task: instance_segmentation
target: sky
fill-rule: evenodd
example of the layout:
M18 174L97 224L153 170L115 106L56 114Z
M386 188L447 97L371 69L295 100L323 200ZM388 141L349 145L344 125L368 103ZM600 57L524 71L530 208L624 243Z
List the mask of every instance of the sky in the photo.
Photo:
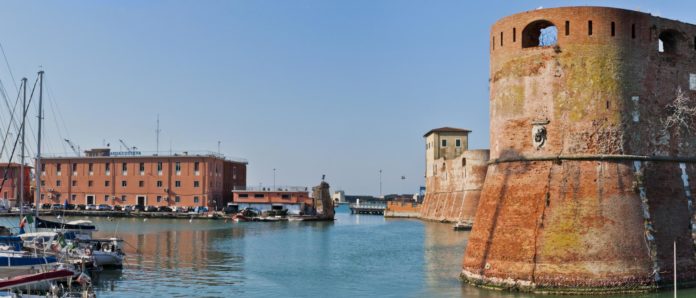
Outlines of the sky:
M247 185L273 185L274 169L277 185L313 186L325 175L333 190L343 189L348 194L379 195L381 177L383 193L415 193L424 182L424 133L433 128L447 126L471 129L470 149L488 148L488 34L491 24L504 16L541 7L584 5L609 6L637 10L696 24L696 1L452 1L366 0L344 1L308 0L227 1L4 1L0 14L0 43L5 54L0 61L0 79L11 106L15 100L20 77L28 77L30 91L39 69L45 70L46 92L43 153L74 155L64 139L69 139L83 150L110 144L112 150L121 151L119 139L141 151L156 151L156 118L160 117L159 151L218 151L231 158L242 158L248 161ZM0 102L0 133L7 131L10 109ZM31 154L35 154L36 122L27 140ZM36 102L32 100L31 121L36 121Z

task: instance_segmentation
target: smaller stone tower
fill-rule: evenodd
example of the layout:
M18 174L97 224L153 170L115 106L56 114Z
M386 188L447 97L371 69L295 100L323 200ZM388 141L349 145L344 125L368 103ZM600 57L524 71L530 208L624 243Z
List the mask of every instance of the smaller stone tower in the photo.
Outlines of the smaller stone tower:
M426 143L426 168L425 172L426 184L426 194L421 211L421 218L431 220L454 222L460 222L471 225L473 221L477 208L480 191L486 172L486 163L488 159L488 150L468 150L468 134L472 131L465 129L446 127L431 130L424 135Z

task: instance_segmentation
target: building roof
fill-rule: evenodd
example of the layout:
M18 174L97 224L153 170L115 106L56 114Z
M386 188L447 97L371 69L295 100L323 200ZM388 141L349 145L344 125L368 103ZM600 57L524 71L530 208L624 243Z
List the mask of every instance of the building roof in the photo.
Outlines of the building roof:
M15 167L19 167L22 166L18 163L14 163L14 162L9 164L9 167L13 168ZM8 167L8 163L4 162L0 162L0 168L3 168ZM28 165L24 165L26 166L25 167L30 168L32 167Z
M42 156L42 161L67 160L105 160L142 159L173 159L196 158L210 158L217 159L221 160L225 162L229 162L241 164L248 164L248 161L246 159L238 158L229 158L217 155L184 155L175 154L171 155L144 155L122 156L53 156Z
M429 131L423 136L426 137L431 134L434 133L449 132L468 133L472 132L471 131L471 130L459 128L447 127L439 127L441 128L436 128Z

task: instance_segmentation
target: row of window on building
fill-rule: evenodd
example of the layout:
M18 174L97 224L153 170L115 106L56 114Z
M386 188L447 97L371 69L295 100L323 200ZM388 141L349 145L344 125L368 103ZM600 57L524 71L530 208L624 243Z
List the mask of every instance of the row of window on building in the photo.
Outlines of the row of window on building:
M104 195L103 200L104 203L108 203L110 199L117 199L117 196ZM165 197L161 196L156 196L156 202L159 203L169 200ZM121 195L119 199L123 202L128 202L128 199L127 195ZM54 200L59 201L61 200L62 194L58 193L54 195ZM174 196L174 203L181 203L181 196ZM70 198L71 201L77 201L77 194L72 194ZM199 203L200 201L198 196L193 196L193 203ZM45 194L41 194L41 201L45 200Z
M196 188L200 187L200 181L193 181L193 187ZM163 187L163 181L159 180L155 182L157 187ZM139 187L144 187L146 183L142 180L138 181ZM55 186L58 187L62 186L61 180L56 180ZM109 187L111 181L107 180L103 182L105 187ZM122 179L121 184L122 187L127 187L127 181ZM177 180L174 185L176 187L181 187L181 181ZM93 180L88 180L88 187L93 187ZM77 181L72 179L72 185L73 187L77 186ZM46 186L45 180L41 180L41 186ZM221 182L217 181L215 186L221 186ZM213 181L210 181L209 186L212 187L213 185Z
M455 139L455 147L461 147L462 145L461 139ZM448 143L446 139L442 139L441 142L441 147L447 147ZM432 144L429 142L427 143L426 144L426 149L428 149L432 148Z
M111 175L111 163L106 162L104 165L105 175ZM194 175L200 175L200 162L196 161L194 164ZM121 172L124 176L128 174L128 163L122 163L121 168ZM157 174L161 176L163 173L163 162L157 162ZM181 175L181 162L175 162L175 171L176 175ZM140 161L138 169L139 168L140 175L145 175L145 163ZM62 164L57 162L56 167L56 175L62 175ZM88 171L89 175L93 175L94 171L94 163L88 163ZM77 169L77 163L72 163L72 170L73 176L76 176L78 172ZM41 167L42 175L43 173L45 176L46 164L42 163ZM219 166L216 164L214 168L215 174L219 174ZM236 168L233 168L233 175L236 176Z
M258 193L253 195L254 198L264 198L265 196L266 195L261 193L261 194ZM290 194L281 194L281 198L284 199L289 199L291 198ZM238 197L241 198L248 198L249 196L249 194L239 194Z

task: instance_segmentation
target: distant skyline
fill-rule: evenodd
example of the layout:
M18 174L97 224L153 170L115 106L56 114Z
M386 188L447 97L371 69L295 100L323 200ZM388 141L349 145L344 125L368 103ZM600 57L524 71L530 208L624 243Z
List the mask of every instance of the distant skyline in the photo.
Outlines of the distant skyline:
M26 76L32 85L40 68L46 71L45 136L44 153L73 154L64 139L69 139L84 150L109 144L119 151L119 138L143 151L156 150L156 118L160 114L160 151L218 151L231 157L249 160L248 185L272 185L275 167L276 185L317 185L324 173L333 190L343 189L349 194L378 195L381 169L383 193L415 193L424 182L424 133L433 128L447 126L471 129L470 149L488 148L488 36L491 24L504 16L532 9L578 5L608 6L637 10L696 24L696 3L689 1L490 1L475 3L460 1L315 1L79 1L61 2L37 1L9 1L0 12L0 40L12 73L0 56L0 79L11 105L15 100L20 78ZM6 104L0 101L0 132L6 132L9 116ZM36 106L30 112L31 129L36 129ZM26 139L35 154L35 133Z

